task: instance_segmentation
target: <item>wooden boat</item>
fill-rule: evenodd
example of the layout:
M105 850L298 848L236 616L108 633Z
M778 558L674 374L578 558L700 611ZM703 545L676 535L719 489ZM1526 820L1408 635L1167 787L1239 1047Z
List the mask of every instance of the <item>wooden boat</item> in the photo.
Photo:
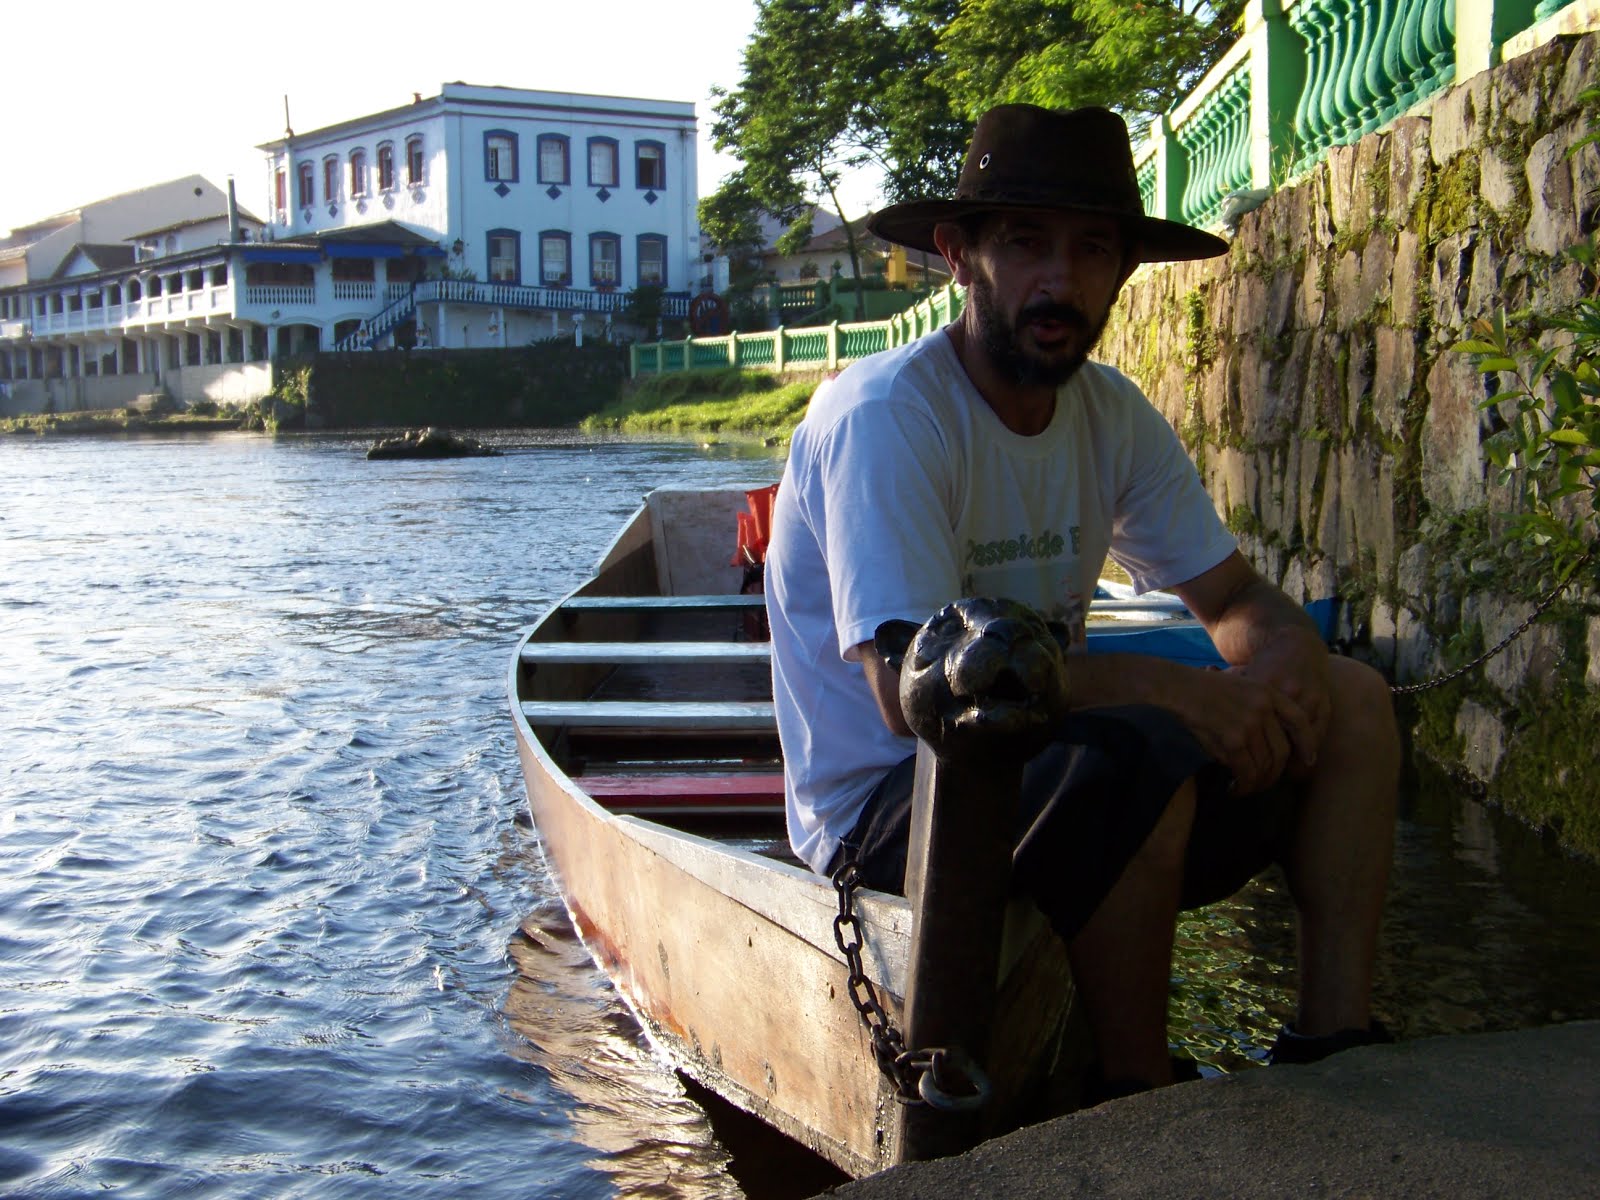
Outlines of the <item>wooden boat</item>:
M511 707L533 818L576 930L665 1056L680 1070L859 1177L911 1158L950 1151L1073 1101L1086 1050L1073 1035L1072 993L1063 951L1029 905L1009 906L995 962L978 970L995 984L977 1005L957 970L927 968L914 983L913 908L905 898L862 890L854 896L862 966L887 1019L901 1029L909 990L956 1015L992 1010L986 1058L992 1096L979 1113L926 1111L896 1102L896 1089L881 1071L835 931L841 901L833 886L791 856L784 831L782 766L775 728L766 642L754 640L761 596L740 594L742 574L727 558L745 495L741 490L660 489L650 494L603 555L594 576L547 612L520 640L510 670ZM1105 602L1147 618L1175 604L1148 598ZM1133 621L1116 627L1118 639L1152 627ZM1188 633L1161 632L1191 643L1199 628L1188 621Z

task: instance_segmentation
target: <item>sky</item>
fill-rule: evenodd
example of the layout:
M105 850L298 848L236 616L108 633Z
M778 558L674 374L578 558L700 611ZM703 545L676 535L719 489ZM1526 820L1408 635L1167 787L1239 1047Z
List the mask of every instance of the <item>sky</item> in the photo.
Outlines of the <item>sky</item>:
M218 5L210 0L150 0L135 11L55 1L10 6L6 15L5 91L10 100L0 164L0 231L120 192L198 173L223 186L232 173L241 205L261 217L268 210L264 156L254 147L283 135L285 93L294 130L302 132L439 94L440 84L454 82L694 102L700 129L699 193L707 195L738 162L711 151L711 87L735 88L756 12L755 0L453 0L430 4L336 0L298 6Z

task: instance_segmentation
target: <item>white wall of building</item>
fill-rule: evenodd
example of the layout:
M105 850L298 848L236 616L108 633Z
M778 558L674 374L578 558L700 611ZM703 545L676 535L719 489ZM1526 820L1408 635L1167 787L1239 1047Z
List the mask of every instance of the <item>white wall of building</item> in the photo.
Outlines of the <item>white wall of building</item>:
M167 393L186 407L203 400L209 400L218 404L249 404L261 399L270 392L272 385L272 369L269 363L198 365L169 370L163 376Z
M570 287L591 287L591 234L614 234L620 251L620 290L637 286L639 237L665 238L667 290L698 290L702 273L696 213L695 107L688 103L446 84L438 97L266 145L268 160L266 205L272 234L280 238L395 220L437 240L451 253L446 265L486 281L490 278L489 233L494 230L514 232L519 242L519 283L541 283L541 234L556 231L570 236ZM517 168L514 179L488 179L485 137L495 130L515 139ZM614 187L590 183L589 144L596 138L616 141L617 177ZM542 134L567 138L567 175L563 182L540 178L539 141ZM638 187L636 161L640 143L660 144L666 179L662 188ZM421 187L407 186L405 145L413 135L423 138L425 170ZM396 187L386 192L378 189L378 147L386 142L395 148ZM364 153L369 196L352 198L351 154ZM309 162L315 204L299 205L299 166ZM338 163L339 195L328 198L323 162L331 155ZM275 205L275 173L284 170L287 206Z

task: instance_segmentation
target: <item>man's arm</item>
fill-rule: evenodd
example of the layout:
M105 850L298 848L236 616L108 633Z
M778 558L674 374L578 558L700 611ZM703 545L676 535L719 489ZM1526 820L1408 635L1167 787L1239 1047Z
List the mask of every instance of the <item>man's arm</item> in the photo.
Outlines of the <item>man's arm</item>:
M893 733L906 737L914 736L905 719L899 700L899 675L879 654L872 642L863 642L851 648L846 657L862 664L869 685L885 723Z
M1309 617L1235 552L1216 566L1174 589L1204 626L1231 668L1226 671L1203 671L1152 656L1127 654L1072 656L1070 666L1071 703L1076 709L1143 702L1165 708L1179 717L1213 757L1231 770L1240 791L1246 794L1275 782L1288 766L1303 770L1314 762L1329 716L1328 652ZM884 721L896 734L911 736L899 705L898 676L868 641L854 648L849 656L860 661Z

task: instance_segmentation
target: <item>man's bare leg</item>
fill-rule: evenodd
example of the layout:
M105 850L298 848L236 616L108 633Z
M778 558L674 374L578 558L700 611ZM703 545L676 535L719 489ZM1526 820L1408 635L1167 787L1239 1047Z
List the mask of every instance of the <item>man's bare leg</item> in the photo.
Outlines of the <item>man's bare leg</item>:
M1105 1081L1142 1081L1156 1087L1173 1082L1168 1047L1167 1023L1172 951L1187 846L1195 814L1196 797L1193 781L1186 781L1174 795L1157 824L1091 918L1067 947L1076 986L1086 1012Z
M1390 691L1377 672L1348 658L1332 659L1331 722L1305 791L1301 820L1285 869L1299 916L1299 1002L1295 1028L1302 1035L1319 1037L1350 1029L1366 1030L1370 1022L1370 991L1382 910L1393 854L1400 748Z

